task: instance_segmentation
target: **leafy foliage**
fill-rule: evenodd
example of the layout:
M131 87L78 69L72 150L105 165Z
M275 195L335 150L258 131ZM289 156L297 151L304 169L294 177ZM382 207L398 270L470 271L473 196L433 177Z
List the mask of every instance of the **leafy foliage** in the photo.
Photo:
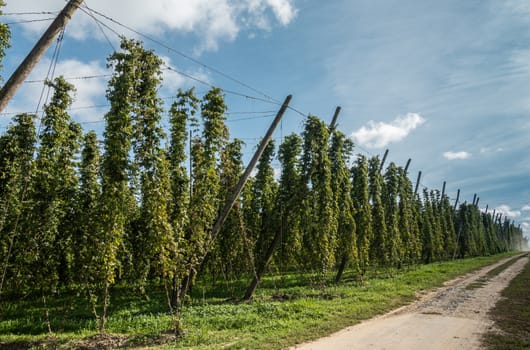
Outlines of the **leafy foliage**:
M3 67L1 63L6 54L6 49L10 48L10 40L11 36L9 27L8 25L4 23L0 23L0 71ZM6 5L4 1L0 0L0 15L2 15L2 11L1 8Z
M278 201L277 208L280 217L279 226L282 235L282 239L280 253L280 260L289 266L296 266L300 263L303 249L302 238L302 225L301 212L302 208L301 183L301 169L300 158L302 147L302 139L296 134L287 135L279 148L278 157L281 164L281 173L278 192Z
M30 190L31 178L35 168L34 155L36 148L36 131L33 115L23 114L14 117L14 123L9 126L5 134L0 136L0 255L2 266L2 274L0 286L0 296L4 290L4 285L8 284L8 291L12 292L23 293L30 289L29 278L31 272L25 259L32 257L26 253L31 235L24 229L27 225L24 219L29 212L28 199Z
M339 264L339 270L335 281L339 280L347 262L357 267L358 261L357 242L355 216L355 208L351 197L352 185L348 169L346 163L353 151L353 143L345 137L343 133L336 130L332 130L330 154L331 168L331 187L333 195L333 210L337 218L336 241L337 241L335 255Z
M388 245L385 209L382 197L383 181L382 175L380 173L381 163L378 156L370 158L369 163L369 190L372 207L372 214L374 238L371 247L371 260L381 265L385 265L389 263Z
M321 287L330 282L331 272L336 272L336 283L346 270L362 281L369 272L436 261L494 254L523 248L528 245L520 227L498 214L482 213L476 204L463 204L455 211L447 198L436 190L423 189L422 197L414 192L406 170L391 163L382 174L380 157L358 156L350 169L353 144L345 135L313 115L306 118L302 135L291 134L284 138L276 155L274 141L269 142L254 174L243 189L219 234L213 238L211 231L223 205L231 196L243 170L243 141L231 138L225 123L227 106L221 89L213 88L200 99L193 90L179 90L168 112L169 138L161 124L165 116L164 103L157 94L161 84L161 59L134 40L122 39L120 51L109 56L108 65L115 70L108 84L107 97L110 104L100 153L97 134L91 131L82 138L81 127L66 113L73 101L74 87L61 78L48 83L54 92L51 102L46 105L38 140L33 115L15 115L14 122L0 137L0 296L5 305L32 294L42 299L42 309L50 311L60 295L71 293L88 300L95 320L89 326L105 332L108 319L111 293L114 301L116 290L138 293L148 302L164 295L169 311L168 323L179 333L184 313L179 312L198 293L192 288L195 283L217 287L220 276L228 297L239 295L243 278L255 277L244 298L251 298L266 271L281 271L282 278L278 285L297 283L283 277L288 275L310 279ZM10 34L0 25L0 61ZM273 165L277 156L281 166L281 174L277 180ZM55 316L46 311L45 318L49 332Z
M315 116L309 116L306 121L304 130L302 135L304 139L302 161L303 201L304 205L302 219L305 223L304 227L303 240L305 248L305 260L308 267L324 273L334 264L335 260L334 251L335 251L337 219L333 203L333 193L331 187L331 163L329 157L329 132L326 124Z
M353 180L352 193L352 199L355 210L356 233L357 241L357 249L358 255L360 272L363 277L371 263L371 245L373 241L372 218L372 212L370 200L368 169L368 161L364 155L358 155L355 165L352 169Z

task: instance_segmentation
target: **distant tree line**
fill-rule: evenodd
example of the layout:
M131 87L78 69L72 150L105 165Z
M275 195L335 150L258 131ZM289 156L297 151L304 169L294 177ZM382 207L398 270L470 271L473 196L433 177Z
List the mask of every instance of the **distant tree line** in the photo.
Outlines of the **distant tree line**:
M480 211L477 203L460 205L455 211L446 195L434 190L416 193L405 169L391 162L384 170L379 157L354 156L354 144L343 133L314 116L308 116L301 135L287 135L277 147L271 140L260 160L255 174L245 187L216 241L211 239L211 228L243 172L242 140L231 139L226 124L226 106L221 89L213 88L200 98L191 90L179 91L167 113L157 92L161 82L161 59L136 41L122 39L121 50L109 56L108 63L114 72L108 84L107 97L110 104L102 140L93 131L85 132L68 114L75 88L61 76L48 83L54 92L39 123L36 115L18 114L0 138L0 298L12 300L31 294L42 297L44 303L62 290L75 290L90 303L99 328L104 331L113 286L120 282L145 295L158 285L166 292L169 309L178 324L178 308L197 276L208 276L209 280L255 278L257 283L267 269L280 267L293 272L312 272L322 276L334 271L338 283L345 268L354 269L362 277L372 268L394 268L451 259L494 254L522 248L527 244L521 229L508 219ZM271 162L277 158L281 165L280 176L276 178ZM167 134L160 124L164 115L170 120ZM7 45L9 37L0 26L0 39ZM248 290L245 297L251 298L254 290Z

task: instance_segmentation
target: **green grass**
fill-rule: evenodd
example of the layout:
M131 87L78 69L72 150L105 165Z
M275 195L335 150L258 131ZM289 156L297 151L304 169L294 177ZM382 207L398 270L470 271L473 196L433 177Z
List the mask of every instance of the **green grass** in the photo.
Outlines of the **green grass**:
M530 264L526 264L523 272L513 279L509 286L502 292L503 299L499 301L490 313L494 321L496 326L500 331L492 331L486 334L484 338L484 345L491 350L515 350L530 349Z
M198 282L194 288L192 301L183 309L182 320L187 333L177 341L170 336L171 318L167 312L164 294L160 287L152 287L149 300L139 297L123 286L114 288L107 328L110 335L105 337L97 336L95 323L88 307L78 296L66 293L49 302L52 327L56 333L54 338L47 337L43 306L40 300L29 297L21 301L3 303L0 316L0 348L33 348L40 349L81 347L80 341L84 342L82 348L88 349L107 344L107 348L145 346L162 349L279 349L301 342L317 338L376 315L387 312L414 300L417 292L439 286L445 281L494 262L509 254L422 265L414 269L403 269L390 277L383 273L371 277L361 286L352 271L346 272L340 284L327 283L327 287L316 287L309 276L286 275L264 278L253 302L237 303L234 298L242 294L247 281L236 281L217 283L213 289L202 286L211 284Z

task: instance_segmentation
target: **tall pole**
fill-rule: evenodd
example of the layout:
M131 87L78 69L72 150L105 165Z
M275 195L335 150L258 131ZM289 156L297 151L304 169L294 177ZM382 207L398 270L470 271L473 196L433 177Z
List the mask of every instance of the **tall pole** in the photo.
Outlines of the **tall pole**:
M446 187L446 181L444 181L443 184L441 196L442 200L444 198Z
M250 175L270 140L274 131L282 118L292 98L292 95L288 95L277 114L271 125L267 131L260 144L239 180L229 199L218 216L216 221L212 229L210 237L210 245L206 246L206 250L202 256L200 256L194 267L198 266L203 262L221 230L222 227L239 196ZM182 283L180 293L183 297L188 292L194 272L194 268L192 266L189 270Z
M220 231L222 226L227 218L229 213L236 201L255 166L265 149L270 140L275 129L279 123L289 104L293 95L289 95L285 100L268 130L261 142L258 149L251 160L240 179L229 201L225 205L212 229L211 236L212 243L215 240Z
M409 167L411 163L411 158L409 158L404 169L405 174L407 174Z
M339 115L341 111L341 107L339 106L337 106L335 111L330 125L329 128L331 130L335 129L337 120Z
M422 172L420 171L419 170L417 180L414 192L415 196L416 195L418 190L421 178Z
M460 189L458 189L457 192L457 194L454 206L453 211L457 211L456 210L458 203L460 195Z
M83 0L70 0L48 28L27 56L13 73L6 83L0 91L0 112L2 112L14 95L17 90L24 81L52 43L57 35L65 26L71 18L76 9L80 6Z
M382 171L386 160L389 152L389 149L386 149L381 162L380 167L380 172Z

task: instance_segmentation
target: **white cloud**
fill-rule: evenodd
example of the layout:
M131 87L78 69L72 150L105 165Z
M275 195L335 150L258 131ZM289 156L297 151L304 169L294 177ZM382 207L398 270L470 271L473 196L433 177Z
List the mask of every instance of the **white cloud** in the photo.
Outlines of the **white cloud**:
M353 140L363 146L374 148L379 148L384 147L390 143L399 141L405 138L413 130L424 123L425 119L420 115L416 113L409 113L405 116L399 116L390 123L369 121L367 126L363 126L358 130L352 133L351 136Z
M496 212L501 213L505 216L509 218L516 218L521 216L521 211L516 210L512 210L510 206L506 205L501 205L496 208L495 207Z
M530 211L530 205L526 205L522 207L521 210L524 211Z
M91 0L85 2L89 7L139 31L147 34L158 35L168 32L190 33L201 39L196 50L216 50L220 42L227 41L233 41L241 30L255 28L269 30L275 22L283 26L289 25L296 16L297 12L292 0L164 0L152 1L148 3L142 0ZM78 9L69 25L67 34L79 40L95 38L103 39L94 20ZM61 9L64 5L64 0L41 0L36 9L35 0L18 0L8 2L4 12L47 11ZM33 35L42 32L47 24L38 22L26 24L26 29ZM134 35L124 29L102 19L106 23L127 36Z
M75 114L77 121L92 121L102 119L102 113L95 113L94 109L84 107L96 105L105 92L109 77L103 76L111 73L103 63L98 61L84 62L72 59L69 60L59 61L55 69L55 76L63 75L66 78L72 78L92 76L98 76L96 78L68 80L77 88L73 104L71 114ZM7 109L10 112L30 112L34 113L42 90L43 83L38 82L34 83L25 83L17 92L14 99ZM45 77L50 63L50 59L46 58L41 60L31 73L27 80L30 81L38 81ZM42 103L40 107L42 110Z
M461 151L457 152L448 151L443 153L443 157L449 160L458 160L467 159L471 157L473 155L470 153L465 151Z
M189 71L191 70L183 70L179 69L176 65L171 62L171 58L164 56L160 56L165 66L171 67L173 69L162 69L162 84L163 92L167 94L175 94L178 88L182 88L183 89L192 87L197 85L197 81L190 78L187 76L193 76L194 78L210 84L212 84L211 79L208 73L204 69L200 68L197 70ZM178 73L180 72L181 72L185 74ZM176 70L180 71L178 72L174 70Z
M276 17L282 25L286 25L290 23L297 14L297 10L293 6L290 1L282 0L267 0L266 2L272 9Z

